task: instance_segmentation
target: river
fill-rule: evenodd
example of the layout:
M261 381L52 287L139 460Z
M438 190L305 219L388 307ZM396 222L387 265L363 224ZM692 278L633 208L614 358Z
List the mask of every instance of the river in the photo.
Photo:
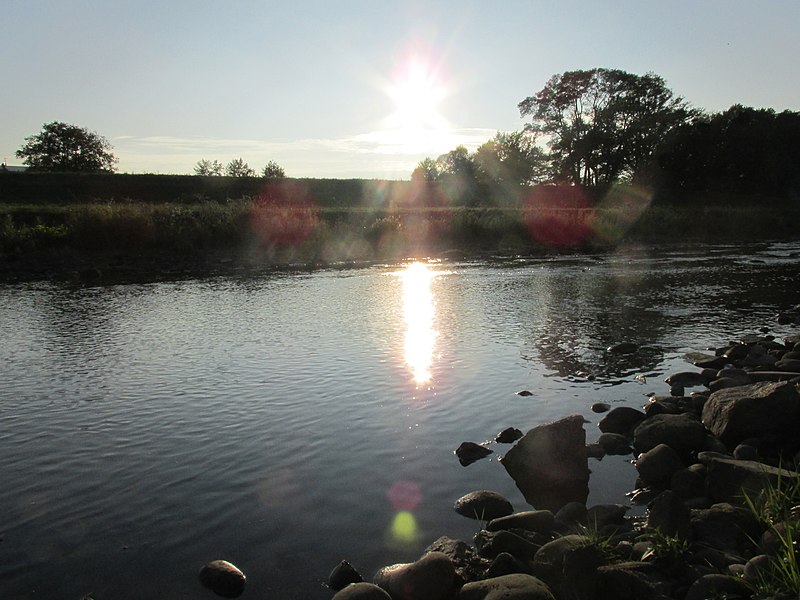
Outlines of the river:
M331 598L324 584L330 569L346 558L369 580L380 566L413 559L440 534L470 540L480 525L453 512L457 497L476 489L494 489L509 498L517 511L529 508L497 458L508 447L492 443L495 453L465 468L452 453L462 441L488 441L506 427L528 428L571 414L585 415L588 442L598 438L593 402L640 407L650 392L669 393L663 378L672 371L691 369L681 357L769 326L777 337L791 330L775 322L776 312L800 302L800 242L739 246L635 247L609 254L454 262L416 261L363 268L92 286L39 282L0 286L0 597L9 598L113 599L214 597L200 587L196 572L208 561L223 557L240 567L249 578L243 598ZM636 475L627 457L591 459L590 503L625 502ZM635 341L641 349L633 356L612 356L604 348L618 341Z

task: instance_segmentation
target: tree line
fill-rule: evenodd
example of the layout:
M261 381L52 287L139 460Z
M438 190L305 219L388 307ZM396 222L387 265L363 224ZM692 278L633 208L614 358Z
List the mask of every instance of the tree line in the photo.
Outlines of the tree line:
M521 117L529 119L520 132L500 133L471 153L462 145L436 159L424 158L412 173L412 180L440 184L444 189L456 188L475 203L524 186L545 183L561 183L592 188L601 192L617 182L638 184L668 193L700 191L796 197L800 189L800 112L750 108L737 104L722 113L708 113L692 107L668 88L663 78L653 73L638 75L618 70L597 68L555 74L542 89L518 103Z

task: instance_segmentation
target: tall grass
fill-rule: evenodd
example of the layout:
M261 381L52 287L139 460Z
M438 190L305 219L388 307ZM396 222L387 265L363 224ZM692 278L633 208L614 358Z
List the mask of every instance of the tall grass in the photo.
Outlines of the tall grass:
M207 200L190 203L107 202L58 206L0 206L0 252L6 255L31 253L62 248L86 253L109 252L124 254L148 252L200 253L220 250L259 253L274 261L293 260L311 261L360 260L445 252L451 250L510 253L603 248L626 242L679 241L735 241L799 237L800 208L764 209L757 208L684 208L650 207L638 212L618 206L591 208L477 208L457 207L372 209L362 206L351 208L322 208L309 204L266 204L246 198L221 202Z

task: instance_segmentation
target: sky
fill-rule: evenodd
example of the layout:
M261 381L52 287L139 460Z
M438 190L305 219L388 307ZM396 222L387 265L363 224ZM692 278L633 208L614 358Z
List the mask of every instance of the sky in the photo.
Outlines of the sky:
M575 69L616 68L640 75L651 71L663 77L670 89L696 107L715 112L737 105L800 111L800 0L739 0L443 1L429 0L243 1L0 0L0 47L2 51L0 158L9 165L22 164L14 152L46 123L60 121L84 127L108 139L118 160L118 172L191 174L199 159L227 162L240 157L259 172L269 160L280 164L288 177L408 179L420 159L438 156L462 144L472 151L500 131L517 131L524 126L517 104L541 89L552 75Z

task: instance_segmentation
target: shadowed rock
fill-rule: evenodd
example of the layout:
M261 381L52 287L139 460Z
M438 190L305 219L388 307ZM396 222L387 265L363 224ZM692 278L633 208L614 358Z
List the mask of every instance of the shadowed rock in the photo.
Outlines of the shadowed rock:
M569 502L575 501L585 503L588 493L589 468L585 445L584 418L578 414L554 422L536 427L527 432L519 442L507 452L501 462L529 504L536 508L556 511Z
M458 596L458 600L555 600L554 596L545 583L529 574L516 573L469 583L463 586Z
M440 552L429 552L414 563L397 564L379 569L374 578L374 583L389 593L393 600L444 600L452 597L456 579L454 566L448 557Z
M796 430L800 413L800 395L795 385L789 382L760 382L752 384L724 389L713 392L703 407L702 420L704 425L727 444L733 445L749 437L756 437L772 432L780 432Z
M384 590L378 586L371 583L361 582L351 584L347 586L333 596L333 600L392 600L391 596Z
M487 456L493 452L492 450L473 442L463 442L454 452L458 458L461 465L463 466L467 466Z
M471 492L461 497L455 502L454 509L460 515L478 520L487 521L512 514L513 508L510 502L503 496L495 492L487 490L480 490Z
M241 595L244 591L246 580L245 575L235 566L229 562L224 560L214 560L205 565L200 571L198 576L201 583L206 587L221 596L228 598L235 598Z

